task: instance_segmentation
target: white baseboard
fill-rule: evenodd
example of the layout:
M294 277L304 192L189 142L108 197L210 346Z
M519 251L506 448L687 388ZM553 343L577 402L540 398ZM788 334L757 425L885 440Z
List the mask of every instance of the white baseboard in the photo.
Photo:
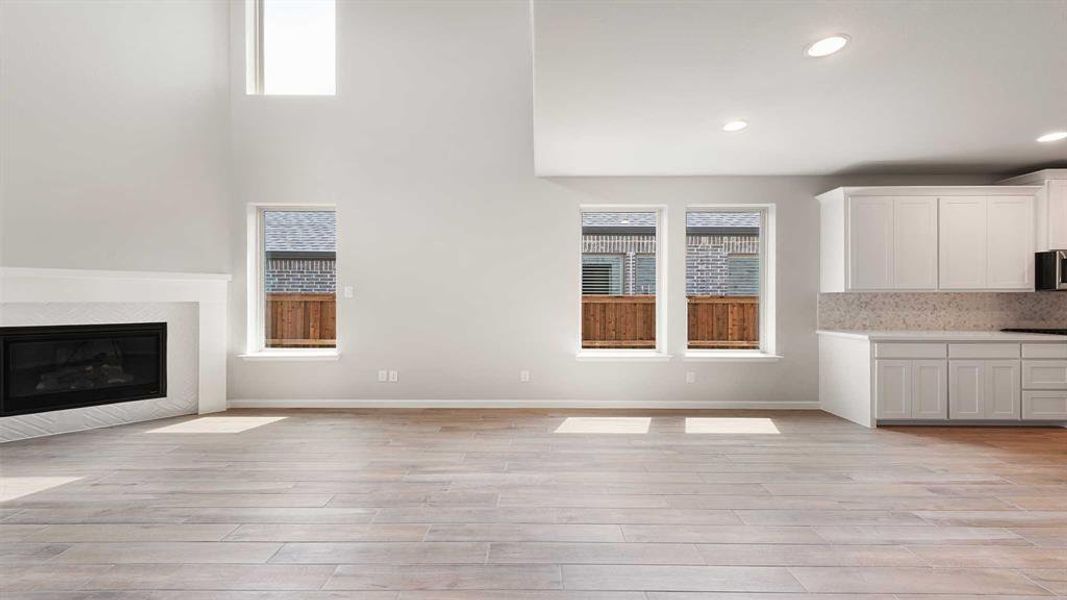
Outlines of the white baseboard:
M563 408L590 409L716 409L777 410L819 410L819 401L803 402L752 402L676 401L576 400L532 399L232 399L227 402L229 408L405 408Z

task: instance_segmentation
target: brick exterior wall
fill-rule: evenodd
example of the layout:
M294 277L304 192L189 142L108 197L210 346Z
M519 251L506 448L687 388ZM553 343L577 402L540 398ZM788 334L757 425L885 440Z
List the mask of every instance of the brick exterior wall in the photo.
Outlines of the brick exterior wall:
M654 254L656 249L656 238L651 235L610 235L584 234L582 238L582 252L592 254L624 254L632 252L639 254Z
M267 260L266 268L264 274L266 293L334 293L336 289L335 259L331 258L314 259L298 258L273 258Z
M759 294L759 238L755 235L688 235L687 240L686 265L686 295L705 295L750 296ZM624 269L623 294L655 294L655 266L656 239L650 235L607 235L585 234L582 238L583 261L600 261L605 259L592 257L614 255L622 258Z
M758 263L759 241L758 236L691 235L687 237L686 268L686 295L757 295L759 287L759 267Z

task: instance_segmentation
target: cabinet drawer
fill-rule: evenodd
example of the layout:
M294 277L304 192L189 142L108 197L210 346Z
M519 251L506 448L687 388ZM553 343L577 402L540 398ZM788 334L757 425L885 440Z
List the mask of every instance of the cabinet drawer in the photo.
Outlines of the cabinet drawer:
M1067 420L1067 390L1062 391L1024 391L1022 402L1022 418L1029 420Z
M1023 389L1047 390L1067 390L1067 360L1023 360Z
M1067 344L1055 344L1057 343L1041 344L1028 343L1022 345L1022 358L1039 358L1056 359L1058 358L1067 359Z
M942 359L946 358L946 344L940 343L877 343L875 346L875 358L918 359Z
M1020 345L1009 343L953 343L948 345L948 358L969 359L1018 359L1020 355Z

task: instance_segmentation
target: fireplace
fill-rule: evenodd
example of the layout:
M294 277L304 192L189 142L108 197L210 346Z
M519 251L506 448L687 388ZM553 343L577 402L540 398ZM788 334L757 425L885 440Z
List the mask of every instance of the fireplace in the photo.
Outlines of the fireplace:
M160 323L14 327L0 327L0 416L20 415L162 397L166 396L166 346L167 324Z

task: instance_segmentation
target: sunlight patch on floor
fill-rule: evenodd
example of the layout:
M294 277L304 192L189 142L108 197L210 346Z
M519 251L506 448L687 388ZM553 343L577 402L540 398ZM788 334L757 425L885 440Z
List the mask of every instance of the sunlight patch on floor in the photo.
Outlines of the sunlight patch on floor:
M0 477L0 502L8 501L83 479L80 477Z
M148 433L239 433L288 418L283 416L275 417L203 417L146 431Z
M652 417L567 417L554 433L605 434L644 434L648 432Z
M770 418L685 418L685 430L687 434L780 434L779 430Z

